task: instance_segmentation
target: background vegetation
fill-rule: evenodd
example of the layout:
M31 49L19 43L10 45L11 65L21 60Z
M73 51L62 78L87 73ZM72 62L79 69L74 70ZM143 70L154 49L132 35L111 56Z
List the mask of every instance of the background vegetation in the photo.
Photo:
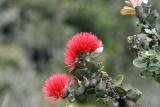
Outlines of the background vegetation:
M0 106L5 107L61 107L68 104L65 102L60 102L52 104L46 101L43 96L41 89L44 81L53 71L65 71L66 67L63 61L64 49L68 39L77 32L87 31L95 33L98 37L102 39L104 46L104 52L100 59L102 59L105 65L106 72L113 76L116 74L123 73L125 76L125 82L124 87L128 88L134 86L139 88L144 94L144 95L140 101L145 107L159 107L160 103L160 92L159 94L160 87L158 84L150 79L145 80L138 77L137 69L132 66L132 57L133 53L128 50L126 38L127 36L135 34L136 31L135 26L136 26L134 17L131 16L127 17L122 16L119 12L121 8L125 5L123 0L0 0ZM160 2L159 0L152 0L153 7L160 10L159 6Z

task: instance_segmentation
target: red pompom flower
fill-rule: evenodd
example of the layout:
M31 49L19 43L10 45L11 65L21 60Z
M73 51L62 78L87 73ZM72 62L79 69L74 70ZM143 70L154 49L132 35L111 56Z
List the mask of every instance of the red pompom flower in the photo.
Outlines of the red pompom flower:
M87 55L93 52L97 53L101 53L103 50L103 46L101 40L98 39L94 34L86 32L80 32L82 33L78 33L71 38L68 43L66 48L65 55L65 62L69 69L73 69L75 65L76 61L76 57L81 53L83 53Z
M58 99L65 97L66 91L67 86L71 85L75 82L74 81L71 77L64 73L56 73L58 74L54 74L49 77L45 82L45 83L43 87L43 92L45 96L55 100Z

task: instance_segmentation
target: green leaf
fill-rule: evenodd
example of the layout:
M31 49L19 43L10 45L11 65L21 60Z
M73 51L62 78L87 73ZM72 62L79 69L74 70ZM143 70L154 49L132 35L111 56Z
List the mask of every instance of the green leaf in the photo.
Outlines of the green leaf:
M116 92L121 96L125 96L127 94L125 90L123 88L119 87L115 87Z
M147 69L143 70L141 73L140 71L140 76L143 78L152 77L153 76L153 72L152 72Z
M97 99L96 102L96 106L99 107L105 106L105 103L103 99Z
M120 86L122 83L124 79L124 76L121 74L118 75L114 78L113 79L114 86Z
M151 72L154 72L158 70L160 68L157 66L151 66L147 69Z
M144 29L146 33L151 34L155 34L151 31L153 30L148 29Z
M157 59L153 59L152 62L151 60L149 66L152 66L150 67L155 66L159 66L160 64L160 63Z
M135 58L133 61L133 65L139 68L143 68L147 67L147 63L142 59L144 58Z
M144 57L155 57L156 55L156 54L155 50L150 50L148 51L142 51L141 53L143 58Z

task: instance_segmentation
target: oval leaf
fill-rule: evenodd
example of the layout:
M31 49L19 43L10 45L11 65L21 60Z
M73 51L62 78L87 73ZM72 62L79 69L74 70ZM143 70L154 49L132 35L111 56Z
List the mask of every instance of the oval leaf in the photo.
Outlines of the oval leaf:
M147 65L145 61L141 58L137 58L133 60L133 65L139 68L145 68Z
M152 77L153 75L154 74L147 69L146 69L144 70L141 72L140 71L140 76L143 78Z
M122 83L124 79L124 76L121 74L118 75L114 78L113 79L114 86L120 86Z
M115 87L116 92L121 96L125 96L127 93L123 88L119 87Z

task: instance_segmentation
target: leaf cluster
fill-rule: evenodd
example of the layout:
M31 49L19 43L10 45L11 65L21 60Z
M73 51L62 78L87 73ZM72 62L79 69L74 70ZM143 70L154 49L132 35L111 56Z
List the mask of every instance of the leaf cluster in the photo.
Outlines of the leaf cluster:
M133 65L140 69L141 69L140 75L143 77L151 77L155 78L156 81L159 82L160 68L160 28L159 30L160 24L160 19L159 14L156 10L152 10L152 7L149 5L144 4L140 6L137 6L136 9L136 15L139 20L138 24L137 22L137 26L140 30L139 33L136 34L128 37L128 42L130 45L131 49L135 52L137 57L133 60Z

